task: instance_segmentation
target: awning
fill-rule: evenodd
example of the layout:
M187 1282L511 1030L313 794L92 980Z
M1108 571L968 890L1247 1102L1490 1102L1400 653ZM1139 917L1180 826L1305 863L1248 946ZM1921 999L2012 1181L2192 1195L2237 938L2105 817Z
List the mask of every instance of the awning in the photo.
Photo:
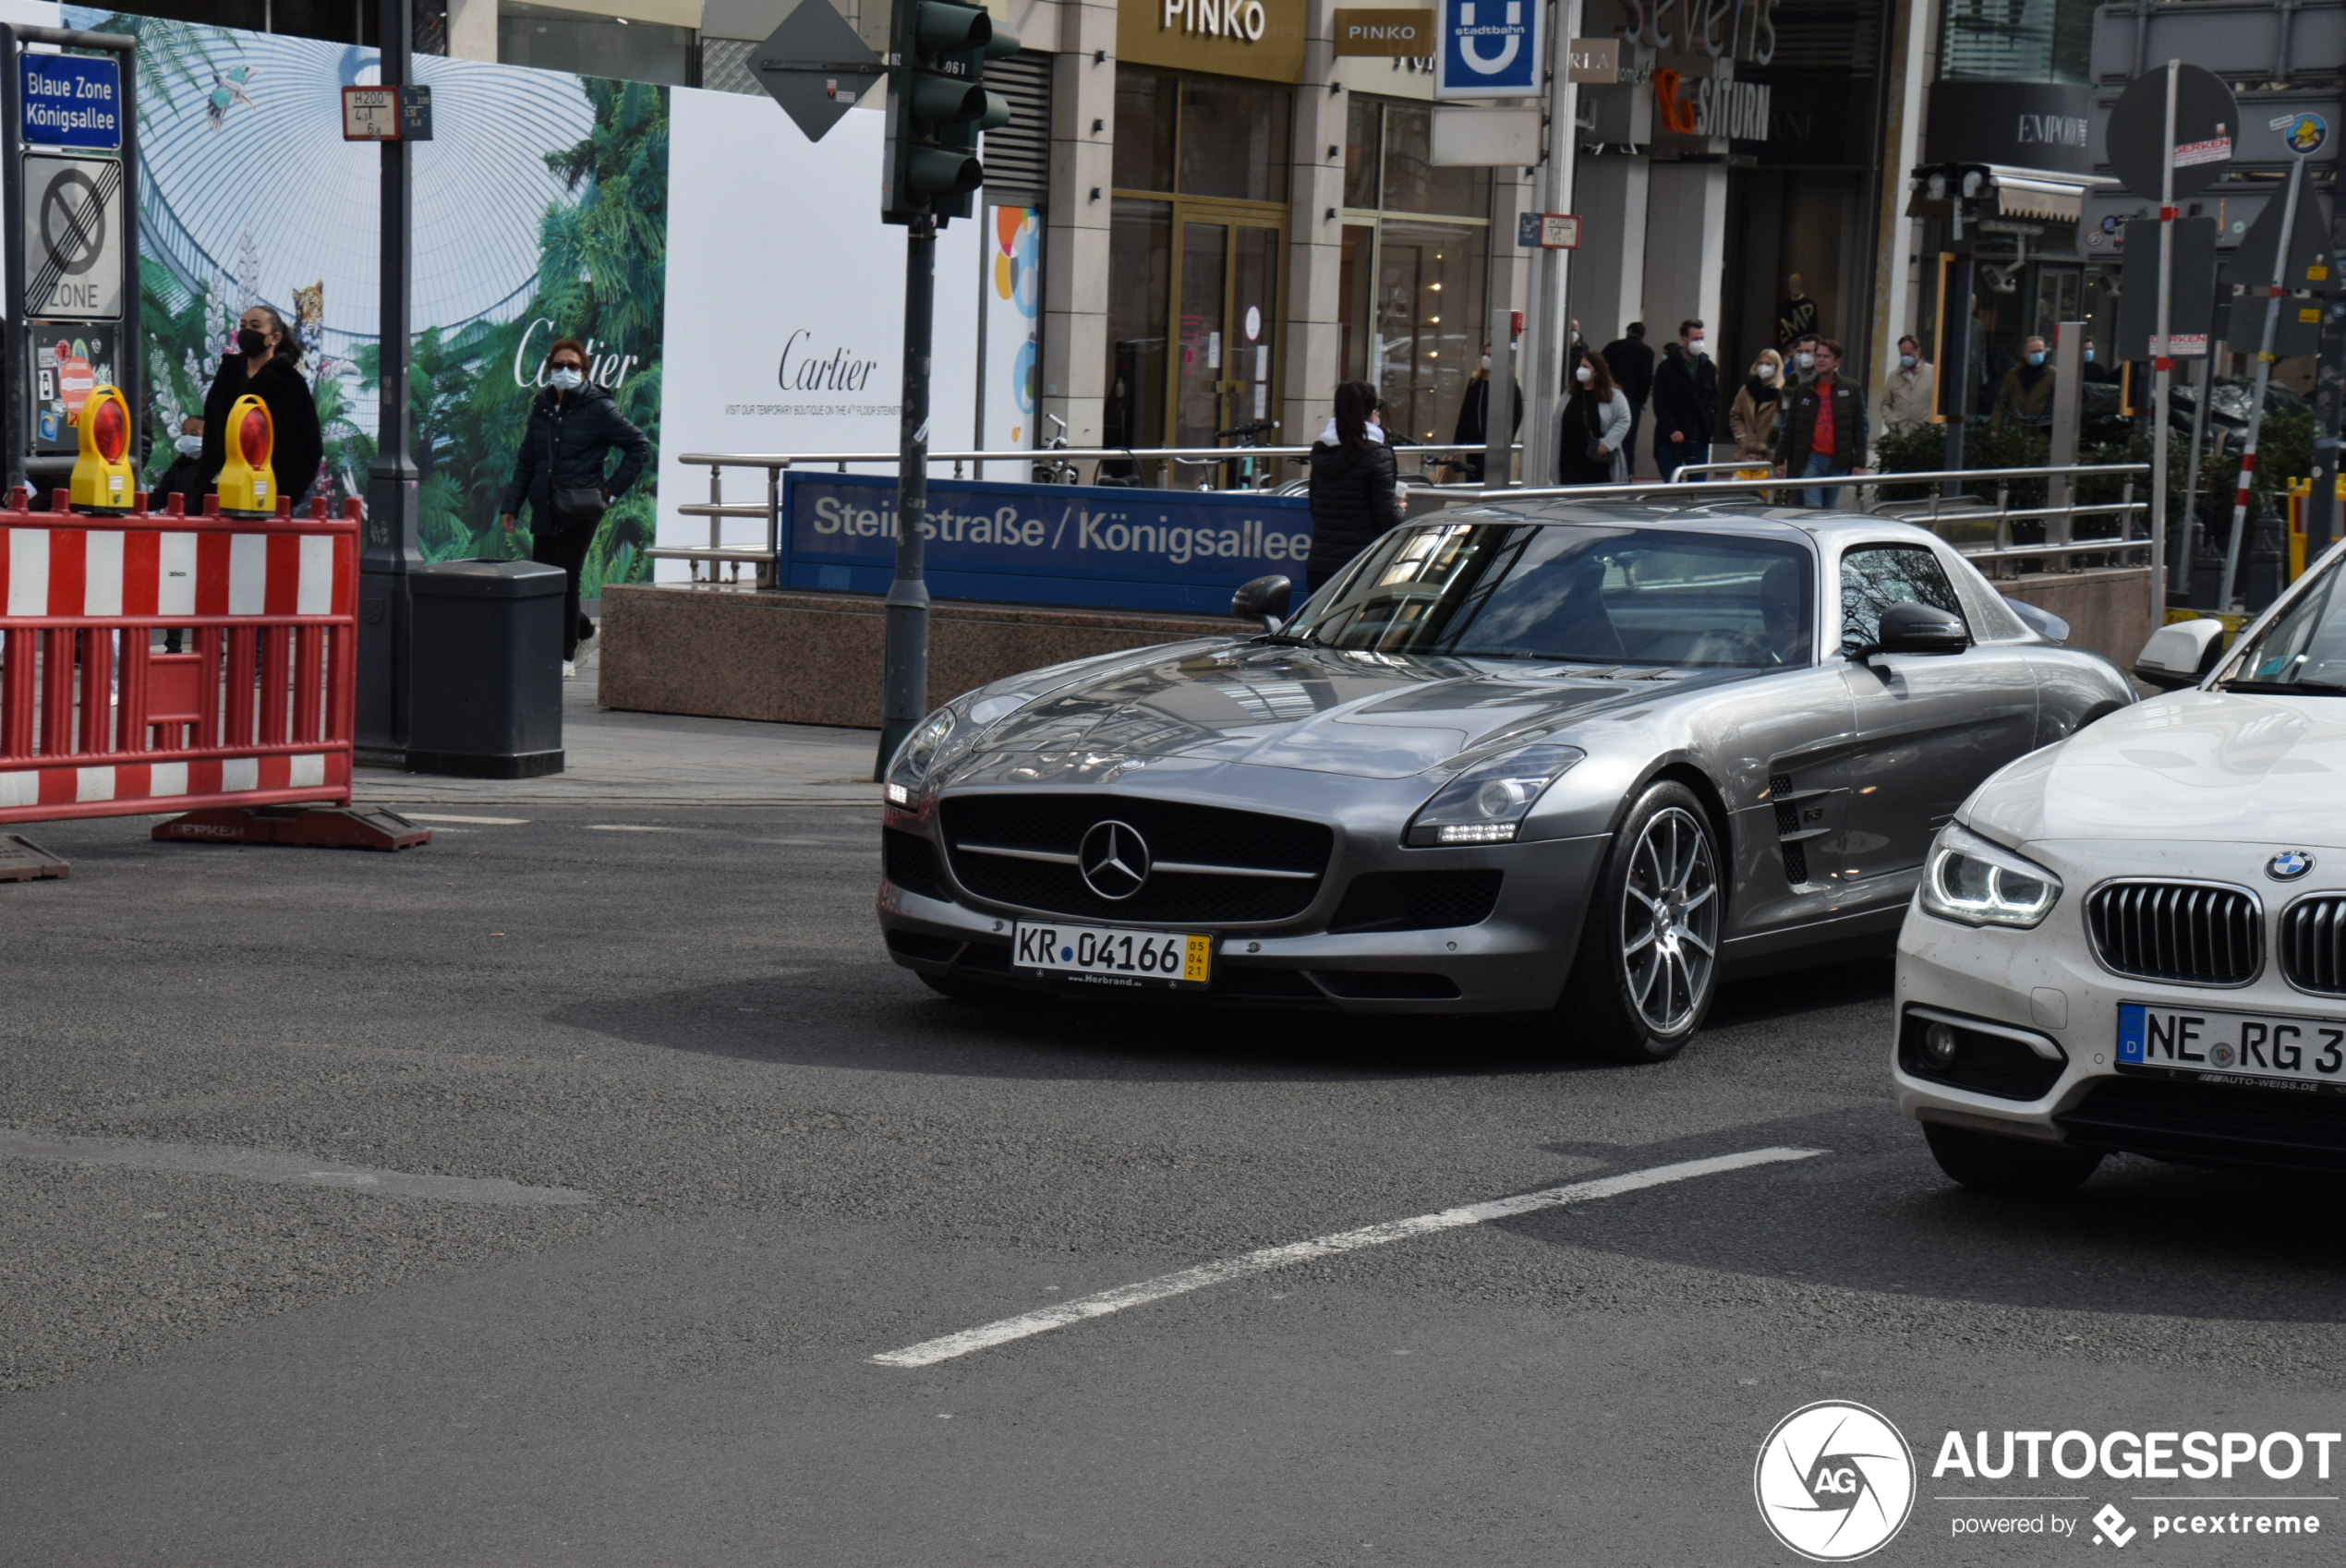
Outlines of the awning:
M2083 199L2090 188L2116 186L2116 181L2106 176L2078 175L1989 164L1997 194L1997 210L2001 215L2074 223L2081 220Z

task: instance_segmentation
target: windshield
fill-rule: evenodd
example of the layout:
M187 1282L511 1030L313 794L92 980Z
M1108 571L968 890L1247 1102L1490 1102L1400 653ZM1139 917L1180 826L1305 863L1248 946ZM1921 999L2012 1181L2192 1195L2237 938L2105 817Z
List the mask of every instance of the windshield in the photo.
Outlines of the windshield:
M2346 689L2346 606L2339 603L2339 572L2334 567L2237 655L2222 685L2229 688L2281 688L2328 695Z
M1741 668L1806 665L1811 658L1811 554L1798 543L1669 529L1463 522L1398 528L1375 542L1340 580L1315 597L1286 633L1337 647L1387 653Z

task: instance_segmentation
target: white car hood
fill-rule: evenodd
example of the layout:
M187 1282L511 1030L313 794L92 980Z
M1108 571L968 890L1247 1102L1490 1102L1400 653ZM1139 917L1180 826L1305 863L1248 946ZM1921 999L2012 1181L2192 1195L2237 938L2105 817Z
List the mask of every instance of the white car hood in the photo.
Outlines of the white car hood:
M2267 844L2273 847L2346 846L2346 697L2270 697L2194 691L2174 694L2119 710L2067 740L2020 759L1989 778L1959 814L1965 824L2006 844L2070 839L2155 839Z

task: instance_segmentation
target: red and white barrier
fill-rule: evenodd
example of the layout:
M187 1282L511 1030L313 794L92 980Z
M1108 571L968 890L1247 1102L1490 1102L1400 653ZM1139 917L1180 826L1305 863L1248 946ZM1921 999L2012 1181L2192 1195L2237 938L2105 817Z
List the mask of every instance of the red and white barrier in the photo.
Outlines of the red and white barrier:
M349 802L355 713L358 503L333 518L316 501L308 516L248 519L143 510L114 517L67 513L60 494L47 512L32 512L20 493L0 515L0 823L238 805ZM187 651L167 654L154 647L158 629L180 629Z

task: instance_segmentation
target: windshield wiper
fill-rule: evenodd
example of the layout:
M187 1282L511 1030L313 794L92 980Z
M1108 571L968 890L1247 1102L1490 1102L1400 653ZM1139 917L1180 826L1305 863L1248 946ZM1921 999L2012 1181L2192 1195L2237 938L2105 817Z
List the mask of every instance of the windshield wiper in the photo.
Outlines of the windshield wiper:
M2235 679L2219 683L2216 690L2251 694L2289 695L2301 694L2346 695L2346 684L2325 681L2279 681Z
M1255 643L1281 646L1327 646L1313 632L1302 636L1297 636L1283 633L1264 633L1251 640Z

